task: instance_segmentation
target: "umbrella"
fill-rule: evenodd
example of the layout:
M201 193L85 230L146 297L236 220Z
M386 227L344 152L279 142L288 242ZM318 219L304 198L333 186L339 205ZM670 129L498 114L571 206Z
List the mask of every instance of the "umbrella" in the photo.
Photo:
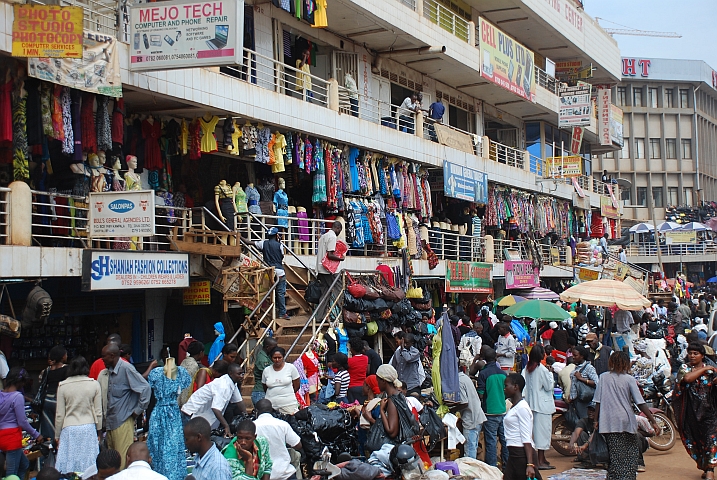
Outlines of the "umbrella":
M704 231L709 230L709 227L701 223L697 222L690 222L690 223L683 225L680 229L680 230L687 231Z
M551 301L555 301L559 300L559 295L551 290L541 287L536 287L531 289L521 290L519 291L519 295L529 300L535 299L542 300Z
M657 229L659 232L663 232L673 230L680 229L681 225L675 222L671 222L667 221L669 222L663 222L657 225Z
M625 310L637 310L651 305L650 301L638 293L626 283L614 280L603 279L580 283L566 290L560 294L561 300L572 303L578 301L588 305L608 307L612 307L616 306L620 309Z
M553 303L542 300L526 300L526 301L516 304L504 310L504 314L516 317L547 320L554 321L562 321L570 318L570 314Z
M717 283L717 276L713 277L712 277L706 281L708 282L706 283Z
M629 229L630 234L631 233L646 233L654 231L654 227L652 224L648 223L641 223L636 225L635 225Z
M514 305L515 304L526 300L524 297L516 295L508 295L500 298L497 302L497 306L505 307Z

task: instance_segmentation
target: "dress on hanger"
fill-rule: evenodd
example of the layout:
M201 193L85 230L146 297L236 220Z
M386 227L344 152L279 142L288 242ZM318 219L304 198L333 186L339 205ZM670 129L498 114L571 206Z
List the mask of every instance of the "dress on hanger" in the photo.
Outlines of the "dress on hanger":
M327 0L316 0L316 9L314 13L314 22L312 27L317 28L324 28L328 27L327 10Z
M243 135L242 130L235 122L233 123L234 129L232 136L232 149L231 154L239 156L240 152L239 149L240 145L239 140Z
M200 160L202 151L201 146L202 142L201 135L201 126L199 120L195 119L196 120L192 121L189 127L189 141L190 139L189 158L192 160Z
M12 106L13 110L12 121L12 127L13 133L12 137L13 145L13 164L14 180L29 181L29 162L30 156L27 135L26 123L27 125L26 105L27 97L26 92L19 90L14 95Z
M12 110L13 105L12 98L13 82L12 79L4 84L0 85L0 142L12 142L13 138L13 119Z
M82 137L82 147L84 152L89 153L97 153L97 137L95 121L94 108L95 95L92 93L84 92L82 96L81 115Z
M162 169L162 161L159 141L161 134L161 122L156 118L151 124L146 118L142 123L142 135L145 140L145 160L144 167L151 170Z
M179 138L181 155L187 155L188 151L189 139L189 129L186 120L182 119L180 126L180 136Z
M201 153L211 153L217 151L217 144L214 131L219 120L219 116L212 116L210 120L206 121L204 117L199 117L199 124L201 128L202 135L201 140Z
M247 186L245 191L246 195L248 211L254 214L261 214L261 209L259 205L260 195L258 191L255 187L251 186Z
M273 198L273 202L276 208L276 215L281 218L277 218L277 225L288 229L288 196L285 191L280 189L281 190L276 191Z
M275 140L273 145L274 157L274 163L272 166L272 173L280 173L285 171L285 157L287 146L286 137L282 134L277 132L275 136Z
M318 389L317 387L319 383L319 366L318 357L313 353L310 357L308 352L303 354L301 358L304 368L305 375L308 381L309 386L308 393L312 394L316 393Z
M109 111L108 108L109 98L105 96L97 96L97 110L95 115L97 138L97 149L101 151L112 150L112 129Z
M124 98L115 99L114 101L112 116L111 132L112 142L122 145L124 142L124 120L125 116L124 103Z
M82 149L81 106L81 100L82 92L78 90L70 89L70 99L71 127L73 131L73 160L79 162L83 161Z

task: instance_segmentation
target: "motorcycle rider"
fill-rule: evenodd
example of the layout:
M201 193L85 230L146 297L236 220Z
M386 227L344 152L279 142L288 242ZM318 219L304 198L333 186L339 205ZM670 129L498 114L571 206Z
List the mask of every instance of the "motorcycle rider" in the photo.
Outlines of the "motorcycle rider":
M609 358L612 353L612 349L608 346L601 343L596 334L591 332L586 335L586 343L590 349L589 361L591 362L596 371L598 376L607 371L608 369L608 362Z

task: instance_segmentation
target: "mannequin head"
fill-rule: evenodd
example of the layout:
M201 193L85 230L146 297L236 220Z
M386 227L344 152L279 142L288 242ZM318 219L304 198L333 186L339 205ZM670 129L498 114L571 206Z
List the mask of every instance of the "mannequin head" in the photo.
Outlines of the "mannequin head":
M106 155L104 151L99 151L97 155L99 159L99 165L104 166L106 162Z
M116 172L118 172L121 168L121 162L120 157L116 156L115 156L113 157L112 158L112 170Z
M220 179L219 185L223 187L227 185L227 184L226 180L222 179L221 181Z
M237 181L236 183L235 181L234 188L241 188L241 183Z
M280 190L284 190L285 188L285 180L282 178L281 177L278 181L278 185Z
M100 165L100 161L98 155L91 152L88 156L88 162L91 167L99 167Z
M126 158L126 162L128 167L128 170L133 171L137 168L137 157L132 155L128 155Z

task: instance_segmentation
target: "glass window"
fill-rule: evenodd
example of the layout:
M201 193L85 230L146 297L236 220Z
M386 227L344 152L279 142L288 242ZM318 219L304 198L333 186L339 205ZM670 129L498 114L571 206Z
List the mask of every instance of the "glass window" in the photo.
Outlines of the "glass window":
M665 138L666 146L666 158L669 159L675 159L677 158L676 151L676 139L672 138L667 138L666 140Z
M639 159L640 158L645 158L645 139L643 138L636 138L635 141L635 148L634 157Z
M647 206L647 187L637 187L637 205L646 206Z
M542 158L541 151L540 126L540 122L532 122L530 123L526 123L526 148L530 155L539 159Z
M681 142L681 148L682 158L685 159L691 159L692 157L691 143L691 139L682 139Z
M661 158L661 150L660 139L658 138L651 138L650 141L650 158L654 159L658 159Z
M654 207L656 208L660 208L664 207L663 194L663 187L652 187L653 203Z
M620 189L621 200L626 201L628 205L633 203L632 202L632 192L630 188Z
M656 88L648 88L648 102L649 102L648 106L651 108L657 108L658 106L658 99L657 101L658 93L658 89Z
M617 105L619 106L623 106L627 105L627 87L617 87Z
M633 87L633 106L635 107L639 107L643 106L642 95L642 89L640 88Z
M689 108L689 90L687 89L679 89L679 100L680 104L679 107L682 108Z
M678 193L678 187L668 187L668 205L671 206L678 206L679 204Z
M665 103L664 107L667 108L673 108L675 107L674 98L674 90L672 89L666 89L665 92Z
M692 206L693 200L693 191L692 187L685 187L684 190L684 202L685 206Z
M605 158L612 158L610 159L614 158L614 152L612 151L605 153Z
M629 150L629 146L630 142L628 137L623 139L624 143L621 151L621 155L620 158L630 158Z

